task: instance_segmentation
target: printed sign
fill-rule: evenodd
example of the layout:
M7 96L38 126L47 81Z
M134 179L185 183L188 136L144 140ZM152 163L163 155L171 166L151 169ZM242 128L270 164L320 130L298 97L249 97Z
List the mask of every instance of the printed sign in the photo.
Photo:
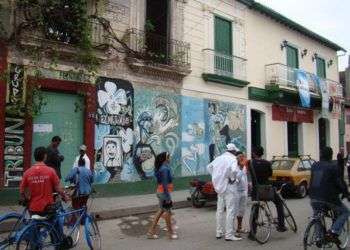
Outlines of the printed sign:
M36 133L49 133L53 132L53 124L34 124L33 127L33 132Z
M289 107L285 106L273 105L272 108L272 119L276 121L284 121L302 123L313 123L313 110L299 108L297 107Z
M7 96L6 103L7 105L11 105L16 104L21 102L23 98L23 89L24 89L23 85L24 71L24 67L19 65L11 64L10 67L10 79L9 83L7 87L7 91L8 95Z

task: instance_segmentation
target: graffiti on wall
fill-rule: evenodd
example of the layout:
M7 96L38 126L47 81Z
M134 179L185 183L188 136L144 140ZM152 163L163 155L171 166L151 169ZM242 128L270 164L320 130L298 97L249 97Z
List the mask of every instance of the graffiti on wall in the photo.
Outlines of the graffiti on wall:
M5 124L5 132L4 155L4 185L7 187L16 187L19 185L22 178L23 172L24 138L24 121L21 117L15 116L6 111ZM24 88L24 67L19 65L11 64L10 67L10 77L9 82L7 86L7 91L6 106L7 110L16 105L22 102L23 98Z
M155 156L164 151L169 152L172 158L171 162L173 169L176 175L177 167L180 167L180 156L181 154L179 146L180 138L180 118L181 112L179 95L169 92L157 91L140 88L141 89L136 89L135 102L135 115L134 119L135 123L135 148L133 156L133 163L139 177L139 178L144 179L153 176Z
M121 175L124 163L132 156L133 140L133 109L134 91L131 83L124 80L100 77L97 81L96 87L97 89L97 97L98 105L96 119L97 117L97 123L95 127L95 157L96 161L95 170L95 181L99 183L116 182L121 180Z
M206 174L206 165L216 157L224 152L228 143L235 143L240 150L246 151L246 110L245 106L233 103L229 103L183 96L182 99L182 141L181 145L182 155L182 176Z

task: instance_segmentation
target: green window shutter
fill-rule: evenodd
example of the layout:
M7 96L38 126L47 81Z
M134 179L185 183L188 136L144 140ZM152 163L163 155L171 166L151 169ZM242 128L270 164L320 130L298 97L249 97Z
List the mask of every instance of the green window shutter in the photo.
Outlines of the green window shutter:
M215 51L220 53L221 54L227 55L231 56L233 52L232 45L232 24L231 22L219 17L215 17L214 38L214 47ZM220 72L224 74L227 73L233 72L233 62L231 58L218 55L219 56L215 56L215 70Z
M316 56L316 60L317 76L318 76L322 78L326 78L326 71L325 60L321 58L317 57Z
M299 49L289 46L287 46L287 66L293 68L299 68L298 50Z

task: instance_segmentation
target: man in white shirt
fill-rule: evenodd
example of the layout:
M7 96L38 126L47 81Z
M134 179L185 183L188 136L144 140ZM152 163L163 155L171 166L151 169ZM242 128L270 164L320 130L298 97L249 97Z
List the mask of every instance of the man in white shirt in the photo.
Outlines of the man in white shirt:
M92 170L90 168L90 161L87 155L86 154L87 147L85 145L81 145L80 147L80 151L78 152L81 154L77 156L73 165L73 168L78 167L78 162L80 157L82 157L85 161L85 168L90 169L88 170Z
M212 176L212 182L215 190L218 194L217 210L216 215L216 238L219 239L224 235L224 227L223 225L224 213L226 207L226 212L225 241L233 241L240 240L243 238L235 237L234 233L233 224L237 211L238 202L237 183L236 176L239 170L235 154L239 149L233 144L231 143L227 145L227 151L218 157L207 166L208 171Z

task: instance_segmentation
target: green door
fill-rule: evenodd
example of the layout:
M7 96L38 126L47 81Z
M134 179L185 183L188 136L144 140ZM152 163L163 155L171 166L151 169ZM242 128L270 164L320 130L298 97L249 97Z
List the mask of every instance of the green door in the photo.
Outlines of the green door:
M286 46L287 52L287 66L289 67L287 73L287 81L288 81L287 85L291 87L296 87L296 82L294 69L298 69L299 68L298 49L291 46Z
M321 58L317 57L316 58L316 64L317 72L317 76L325 79L326 77L326 71L325 60Z
M215 17L215 24L214 31L215 29L214 48L216 53L220 54L215 56L215 70L223 73L227 72L228 73L233 72L232 49L232 24L231 22L219 17Z
M57 135L61 137L62 141L59 147L59 151L65 158L61 165L62 180L67 175L73 164L78 151L79 146L83 143L83 134L84 130L83 125L83 108L76 108L77 104L82 105L83 101L82 97L76 95L53 92L48 92L44 91L43 96L47 104L42 107L40 114L33 119L33 130L32 153L32 162L34 161L33 154L35 148L39 146L49 146L52 137Z
M298 156L298 123L290 122L288 122L288 155L292 157L294 157Z

